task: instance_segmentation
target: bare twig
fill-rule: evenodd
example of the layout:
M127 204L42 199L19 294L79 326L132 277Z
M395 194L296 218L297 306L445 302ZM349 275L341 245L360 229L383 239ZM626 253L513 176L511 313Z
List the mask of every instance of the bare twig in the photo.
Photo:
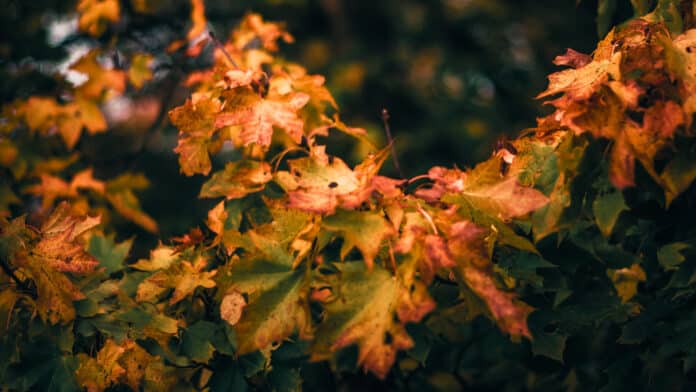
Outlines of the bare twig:
M208 31L209 36L214 44L218 49L220 49L227 59L236 69L241 69L238 65L227 51L224 46L216 37L212 31Z
M390 117L387 109L383 107L381 115L391 152L393 163L399 174L401 179L405 178L404 174L400 166L396 152L394 144L394 140L391 133L389 123L388 121Z

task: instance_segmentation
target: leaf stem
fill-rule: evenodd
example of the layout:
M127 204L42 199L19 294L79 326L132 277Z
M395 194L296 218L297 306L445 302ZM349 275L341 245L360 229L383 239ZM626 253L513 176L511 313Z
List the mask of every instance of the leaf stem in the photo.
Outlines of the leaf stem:
M390 118L388 110L384 107L381 112L381 116L386 134L387 135L388 143L390 147L393 163L399 174L401 179L405 178L404 174L400 166L396 152L394 144L394 140L392 136L388 120Z

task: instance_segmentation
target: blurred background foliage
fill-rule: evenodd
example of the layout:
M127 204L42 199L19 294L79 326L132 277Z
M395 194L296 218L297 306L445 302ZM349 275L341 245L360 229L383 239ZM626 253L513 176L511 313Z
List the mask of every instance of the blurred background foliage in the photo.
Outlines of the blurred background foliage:
M386 143L380 117L381 108L389 109L391 126L403 170L408 177L423 173L433 165L466 167L486 158L500 135L513 136L532 125L544 109L532 98L546 86L546 75L555 68L550 61L568 47L588 53L597 41L596 1L550 0L350 0L209 0L205 2L209 29L222 37L249 11L259 12L268 20L283 21L297 42L281 48L281 55L306 67L312 73L324 74L345 119L350 125L365 127L379 144ZM57 0L0 0L0 78L0 100L4 103L34 95L59 95L71 76L65 77L68 64L92 47L106 47L114 67L119 67L128 54L144 50L156 54L154 81L107 104L104 110L112 132L82 139L80 148L96 163L96 177L110 177L125 170L145 173L153 184L142 200L144 209L159 222L163 237L180 234L200 223L209 206L205 201L193 202L202 179L179 176L173 151L177 131L166 122L166 110L183 102L188 92L180 86L185 73L209 65L206 55L193 59L168 55L164 49L173 40L182 36L190 24L188 0L122 0L121 19L97 39L76 30L77 18L73 2ZM341 139L332 144L336 152L351 156L349 141ZM617 20L631 15L630 3L618 2L623 8L613 15ZM155 239L134 226L125 228L151 241ZM356 160L362 152L353 151Z

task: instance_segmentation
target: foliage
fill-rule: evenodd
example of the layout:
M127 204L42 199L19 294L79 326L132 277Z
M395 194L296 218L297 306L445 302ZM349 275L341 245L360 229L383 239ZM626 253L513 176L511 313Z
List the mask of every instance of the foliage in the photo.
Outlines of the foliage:
M696 109L696 32L692 2L660 0L649 14L644 2L634 2L636 17L610 30L590 56L570 49L553 62L569 68L549 75L549 87L538 96L555 110L515 140L501 141L488 159L467 170L434 166L426 174L406 179L379 175L394 145L379 148L364 129L345 125L324 78L278 56L279 43L294 41L284 27L249 12L223 42L207 31L203 1L191 0L191 27L165 49L182 60L211 55L210 66L185 73L191 96L167 114L179 131L176 151L184 176L204 175L199 197L215 199L204 226L156 246L145 259L128 258L133 240L115 240L119 219L157 233L159 224L142 209L136 194L149 186L146 177L126 170L109 178L95 178L85 134L110 133L103 107L124 92L147 88L158 52L124 51L125 67L113 64L106 43L88 52L71 67L87 76L83 84L64 84L60 95L19 98L4 107L0 133L3 179L0 185L0 348L0 379L7 390L204 389L326 389L379 381L391 388L601 389L635 388L686 389L693 386L693 247L694 113ZM79 29L99 40L120 22L120 1L78 1ZM337 132L348 136L367 152L354 166L327 150ZM600 2L599 31L605 30L612 3ZM143 14L156 12L155 2L131 2L130 7ZM238 154L220 167L212 157L231 150ZM355 375L357 367L377 378Z

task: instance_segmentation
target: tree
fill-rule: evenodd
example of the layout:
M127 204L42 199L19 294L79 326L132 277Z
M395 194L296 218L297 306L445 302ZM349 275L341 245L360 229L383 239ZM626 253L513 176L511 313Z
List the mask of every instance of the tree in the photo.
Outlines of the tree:
M553 62L567 68L549 75L549 87L538 96L555 110L513 141L500 140L490 158L466 170L437 166L414 178L393 178L378 174L388 159L399 168L392 139L380 148L364 129L346 125L323 77L277 56L279 42L294 41L284 27L250 12L224 40L207 31L203 1L191 0L189 29L165 48L177 71L158 94L175 95L180 81L192 88L184 104L162 110L142 96L115 128L108 107L118 97L145 89L161 59L157 50L109 49L127 30L119 29L123 4L115 0L78 2L79 28L100 42L70 67L87 78L80 84L59 83L60 94L19 98L4 107L0 143L4 177L0 190L0 324L2 328L0 378L8 389L296 389L322 389L383 384L391 388L611 389L621 387L685 389L692 385L693 231L693 115L696 110L694 3L686 1L633 2L635 17L609 30L613 2L600 2L599 27L604 36L590 56L570 49ZM136 194L148 186L148 179L119 163L113 176L94 176L97 157L116 140L129 140L136 160L145 141L132 136L139 130L160 128L167 119L179 130L175 150L182 175L205 177L198 197L213 200L204 225L152 247L149 257L129 258L133 240L115 240L124 220L156 234L161 226L141 208ZM331 152L330 134L339 132L368 152L354 165ZM155 19L159 2L129 2L129 13ZM205 57L210 54L211 64L194 71L179 65ZM220 168L210 157L221 153L229 157ZM109 134L101 146L86 135ZM388 111L382 115L389 136Z

